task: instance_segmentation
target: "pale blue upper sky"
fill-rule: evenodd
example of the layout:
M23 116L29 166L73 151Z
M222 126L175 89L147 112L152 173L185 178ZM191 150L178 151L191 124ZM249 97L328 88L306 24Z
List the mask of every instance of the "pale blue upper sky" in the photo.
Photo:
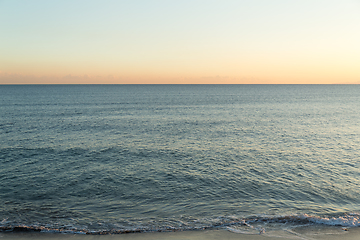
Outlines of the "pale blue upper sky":
M57 1L43 0L0 0L0 74L0 83L4 82L4 75L29 76L37 77L42 76L62 77L70 74L78 76L115 76L121 79L133 79L134 83L147 79L169 79L168 82L186 78L194 79L218 76L224 76L234 79L256 79L260 81L276 83L276 79L288 79L288 83L302 81L306 82L317 81L321 82L336 75L330 82L349 82L360 81L360 0L292 0L212 1L211 0L173 1L166 0L142 1L137 0L127 1L62 0ZM327 68L331 74L326 73Z

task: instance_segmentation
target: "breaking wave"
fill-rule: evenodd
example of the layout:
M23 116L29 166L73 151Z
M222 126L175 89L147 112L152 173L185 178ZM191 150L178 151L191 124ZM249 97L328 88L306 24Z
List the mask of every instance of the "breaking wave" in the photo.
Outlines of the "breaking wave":
M134 233L157 232L182 231L204 230L222 228L235 233L248 234L262 234L269 230L281 230L305 226L323 225L330 226L337 226L345 228L360 226L360 213L346 213L346 214L335 216L319 216L304 214L297 215L271 216L262 215L260 216L252 216L245 218L237 218L236 216L218 217L211 219L198 219L185 222L183 220L159 221L154 221L150 224L145 225L141 220L132 226L122 227L121 224L109 224L102 223L103 229L95 229L91 224L82 227L69 224L65 225L57 224L58 225L44 224L33 224L29 225L12 223L4 219L0 222L0 232L45 232L58 233L81 234L101 235L106 234L121 234Z

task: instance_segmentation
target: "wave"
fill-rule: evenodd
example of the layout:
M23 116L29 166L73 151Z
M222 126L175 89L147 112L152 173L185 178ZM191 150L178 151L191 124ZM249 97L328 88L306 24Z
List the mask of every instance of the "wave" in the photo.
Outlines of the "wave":
M350 227L360 227L360 213L346 213L346 214L335 216L318 216L306 214L294 215L286 215L268 216L266 215L252 216L240 219L234 216L222 217L218 217L211 219L201 219L189 222L184 222L180 220L176 223L174 221L170 222L160 221L154 225L137 225L129 226L125 228L104 226L104 229L91 229L91 227L77 227L69 224L60 226L53 226L50 224L32 224L28 225L24 224L12 223L4 219L0 222L0 232L42 232L59 233L82 234L100 235L107 234L121 234L134 233L157 232L182 231L203 230L222 228L235 233L248 234L262 234L269 230L280 230L291 229L304 226L312 226L316 225L335 226L343 227L344 230Z

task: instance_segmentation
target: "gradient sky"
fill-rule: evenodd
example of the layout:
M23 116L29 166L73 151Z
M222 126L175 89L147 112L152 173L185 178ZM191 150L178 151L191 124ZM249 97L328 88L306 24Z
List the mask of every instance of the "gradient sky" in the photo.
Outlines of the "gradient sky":
M163 0L30 0L0 0L0 84L77 83L230 83L237 84L248 83L289 83L317 83L360 83L360 0L229 0L225 1L201 0L183 0L179 1Z

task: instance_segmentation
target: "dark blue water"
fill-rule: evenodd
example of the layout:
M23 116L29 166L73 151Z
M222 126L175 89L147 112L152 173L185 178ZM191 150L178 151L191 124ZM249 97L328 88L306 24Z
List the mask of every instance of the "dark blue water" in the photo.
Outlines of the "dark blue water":
M19 225L44 231L96 232L111 232L202 229L220 227L235 231L255 231L274 228L279 229L307 225L321 224L345 226L360 226L360 126L360 86L356 85L35 85L13 86L1 85L0 90L0 229L11 231Z

